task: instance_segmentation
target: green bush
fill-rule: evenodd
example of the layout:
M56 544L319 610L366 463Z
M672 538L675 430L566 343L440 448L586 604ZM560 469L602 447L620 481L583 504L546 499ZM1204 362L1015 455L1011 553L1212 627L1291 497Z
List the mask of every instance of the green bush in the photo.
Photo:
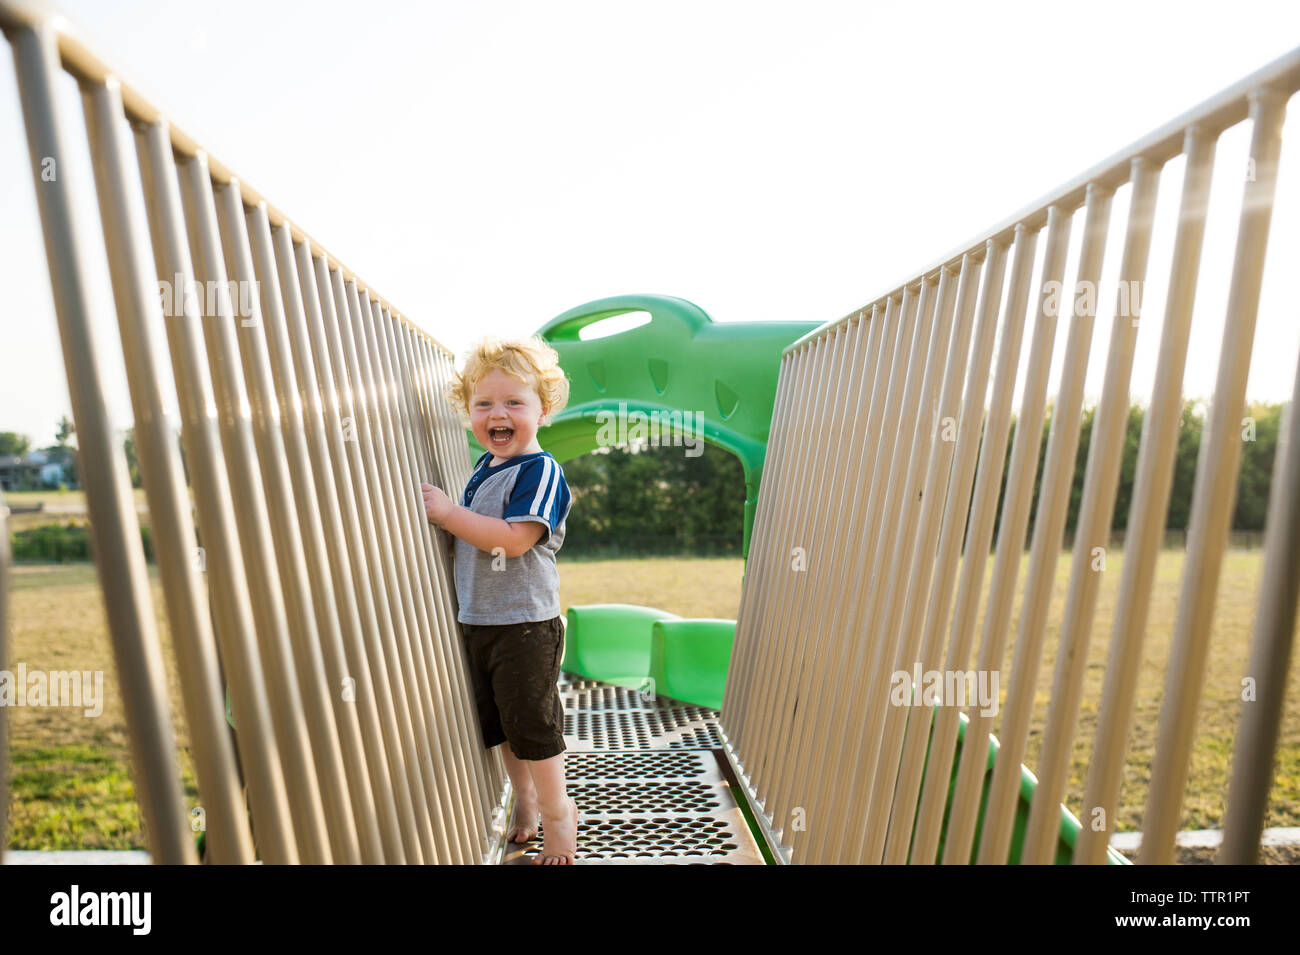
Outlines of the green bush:
M66 562L89 561L93 559L93 550L89 525L70 522L64 524L50 524L15 532L11 536L11 551L13 560L37 562ZM147 561L154 562L154 556L151 532L149 526L140 526L142 548Z
M11 550L14 561L61 562L91 560L88 525L69 523L63 525L49 524L14 533L11 538Z

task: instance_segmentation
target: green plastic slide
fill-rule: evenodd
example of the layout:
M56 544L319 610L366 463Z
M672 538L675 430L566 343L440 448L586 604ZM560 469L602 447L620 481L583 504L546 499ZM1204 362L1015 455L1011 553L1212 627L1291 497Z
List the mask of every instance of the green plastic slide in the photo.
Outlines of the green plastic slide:
M602 604L569 607L563 670L570 673L644 691L649 688L648 698L661 697L721 710L736 621L717 619L687 619L653 608L624 604ZM1020 790L1008 862L1019 863L1025 829L1037 781L1029 770L1021 765ZM1055 863L1069 865L1081 826L1079 820L1062 805ZM997 738L991 736L971 860L977 857L988 790L999 749ZM943 826L946 830L968 718L961 714ZM1130 864L1128 860L1112 848L1107 850L1109 864ZM942 858L945 837L941 833L937 858Z
M651 654L649 676L656 695L717 710L721 709L735 631L736 621L712 618L656 620L651 626Z
M651 655L651 624L662 619L677 620L677 615L647 607L624 604L598 604L570 607L566 614L565 649L561 667L567 673L635 689L645 689L648 685Z

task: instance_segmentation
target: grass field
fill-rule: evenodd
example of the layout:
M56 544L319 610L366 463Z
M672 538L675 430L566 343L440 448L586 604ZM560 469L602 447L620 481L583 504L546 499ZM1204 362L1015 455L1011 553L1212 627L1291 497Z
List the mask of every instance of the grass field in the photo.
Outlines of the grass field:
M94 569L90 564L16 566L12 578L12 645L8 667L24 661L30 669L104 669L105 708L98 718L85 718L79 709L11 708L11 774L10 846L16 849L143 848L129 772L125 726ZM1259 551L1230 551L1225 562L1182 828L1214 828L1221 823L1262 557ZM669 558L581 561L560 561L562 605L614 602L645 604L690 617L736 617L740 600L742 563L738 558L706 559ZM1163 551L1158 566L1118 824L1121 831L1140 828L1184 554L1180 550ZM1066 803L1079 815L1123 555L1112 550L1103 579L1085 679L1084 698ZM1268 826L1296 826L1300 820L1300 666L1293 666ZM1070 565L1068 552L1060 557L1026 764L1034 766L1050 697L1056 635L1060 629ZM149 569L173 700L178 700L179 686L155 567ZM184 719L175 718L184 786L191 804L197 804ZM999 687L1004 696L1011 678L1012 633Z

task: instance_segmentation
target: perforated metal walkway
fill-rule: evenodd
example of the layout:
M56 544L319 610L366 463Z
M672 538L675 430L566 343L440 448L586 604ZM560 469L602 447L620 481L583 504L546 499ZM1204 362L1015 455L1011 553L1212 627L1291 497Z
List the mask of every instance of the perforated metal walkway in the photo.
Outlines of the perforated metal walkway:
M731 773L724 754L715 710L650 696L634 689L562 675L560 685L565 708L566 783L579 809L578 864L764 864L764 858L733 795ZM530 864L543 845L544 831L525 846L508 843L502 864Z

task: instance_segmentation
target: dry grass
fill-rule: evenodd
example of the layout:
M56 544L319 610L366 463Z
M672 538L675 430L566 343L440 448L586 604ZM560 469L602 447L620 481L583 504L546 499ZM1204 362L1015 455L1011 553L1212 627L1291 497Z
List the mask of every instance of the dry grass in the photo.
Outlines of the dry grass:
M1232 753L1242 701L1242 680L1247 673L1252 621L1255 615L1262 556L1260 551L1228 550L1223 564L1180 829L1218 828L1224 816ZM1157 561L1137 689L1135 716L1129 739L1116 831L1139 831L1146 800L1177 610L1185 552L1165 549ZM1080 815L1097 721L1124 556L1122 551L1110 550L1101 581L1091 630L1079 717L1066 794L1066 805ZM1300 667L1292 666L1267 826L1300 826ZM1035 707L1025 758L1025 764L1033 768L1038 760L1054 682L1058 638L1062 627L1072 562L1069 552L1058 560L1042 658L1036 681ZM1022 562L1000 685L1003 698L1016 675L1012 666L1020 599L1028 569L1027 555ZM991 560L986 573L985 596L992 570ZM976 629L976 647L983 629Z
M125 720L99 587L93 564L20 565L13 568L11 597L12 609L10 670L22 662L31 670L103 670L103 713L87 718L81 709L58 707L16 707L10 710L11 757L10 847L17 849L102 849L143 848L133 787L129 777L129 754ZM149 566L149 577L172 701L180 700L180 684L155 566ZM174 720L182 779L190 806L198 803L184 719L178 714Z
M580 561L565 561L560 555L560 599L562 607L601 603L623 603L648 606L671 612L683 617L736 619L739 610L744 563L741 558L656 558Z

